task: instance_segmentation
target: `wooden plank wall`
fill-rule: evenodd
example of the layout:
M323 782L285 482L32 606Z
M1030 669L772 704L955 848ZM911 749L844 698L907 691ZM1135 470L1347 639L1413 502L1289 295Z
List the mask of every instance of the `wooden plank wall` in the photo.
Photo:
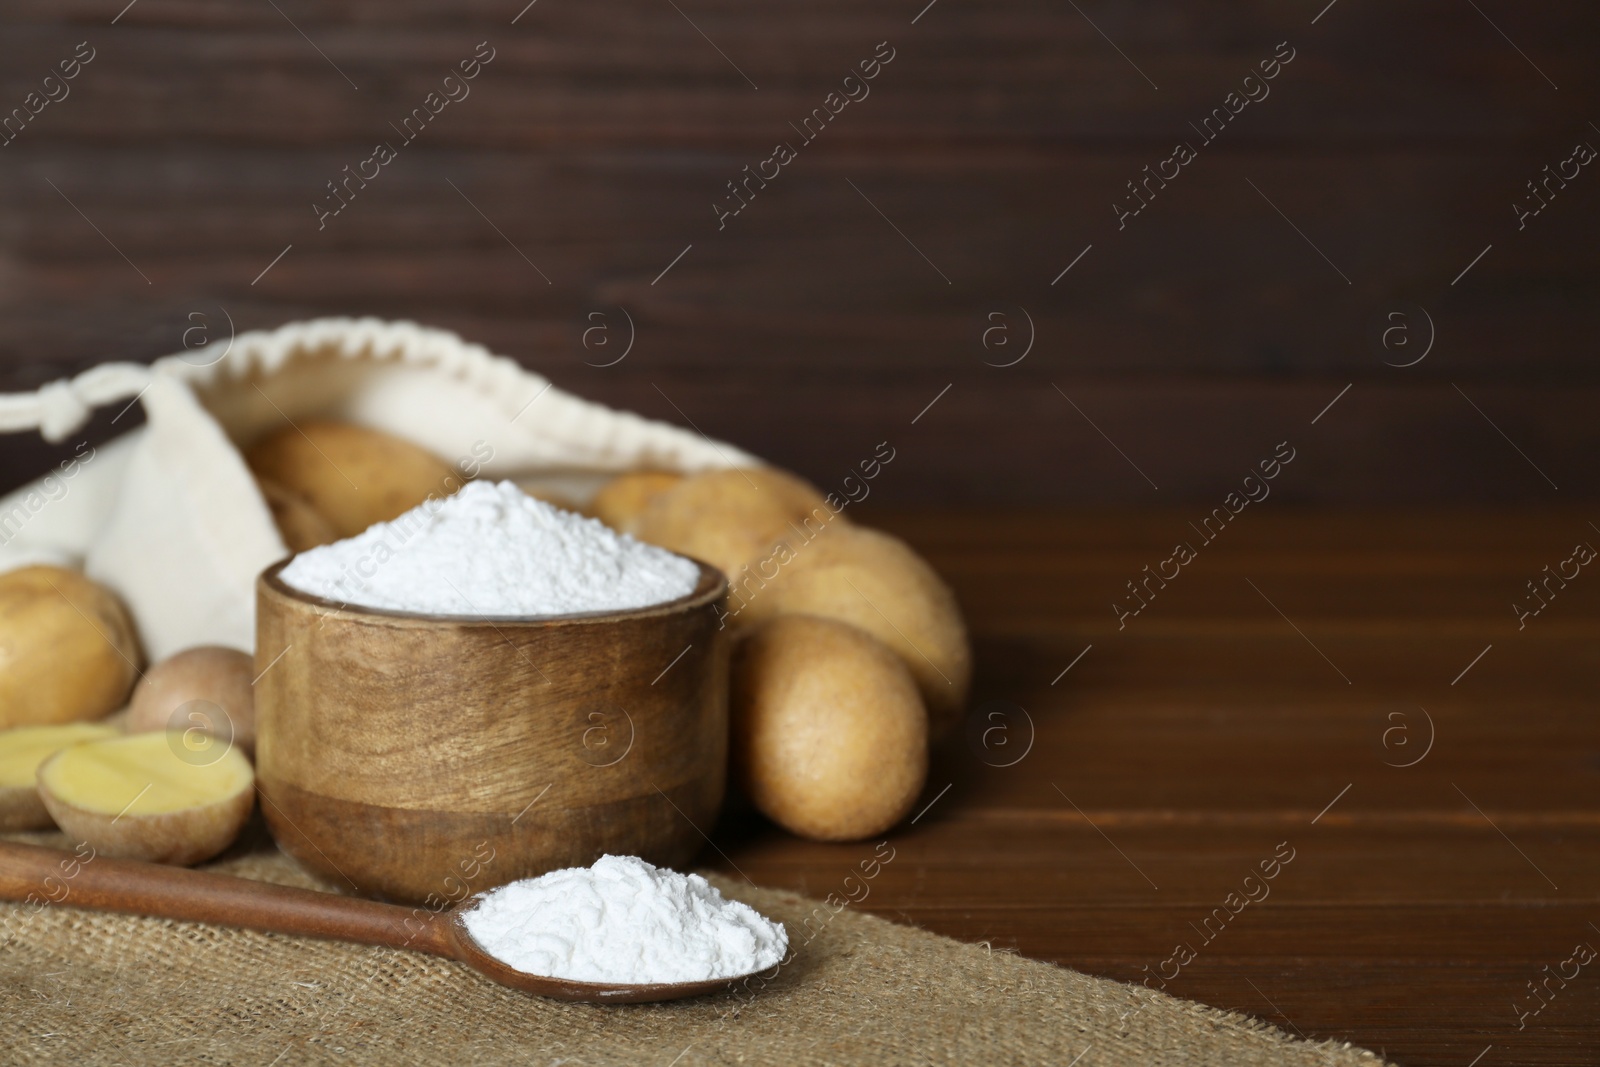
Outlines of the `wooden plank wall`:
M1600 272L1600 167L1585 166L1521 226L1512 205L1581 141L1600 147L1595 91L1600 12L1585 4L1288 2L1176 3L769 0L458 1L282 0L17 0L0 17L0 108L13 108L85 40L95 59L0 151L0 387L23 390L110 358L146 359L178 350L195 313L219 333L226 313L241 331L321 314L400 316L458 330L590 397L703 429L828 483L886 438L906 457L876 489L887 503L1164 504L1213 500L1281 440L1308 442L1282 497L1309 503L1552 503L1596 494L1595 283ZM393 128L485 40L494 58L412 143ZM398 155L320 230L312 205L382 140ZM793 129L864 59L894 57L812 142ZM723 228L712 205L781 141L797 153ZM1210 142L1194 130L1260 63L1294 56ZM1197 154L1120 227L1114 205L1182 140ZM619 307L633 320L635 345L622 363L582 340L598 311L622 334ZM13 439L0 450L12 485L41 461L38 448Z

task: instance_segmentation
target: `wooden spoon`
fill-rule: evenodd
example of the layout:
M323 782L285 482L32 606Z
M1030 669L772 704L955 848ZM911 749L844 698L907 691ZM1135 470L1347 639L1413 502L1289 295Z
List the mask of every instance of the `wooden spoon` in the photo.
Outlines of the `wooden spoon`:
M477 901L472 896L442 913L175 867L89 855L88 859L54 849L0 841L0 900L43 902L56 905L259 930L418 951L457 960L502 985L554 999L598 1003L638 1003L678 999L719 991L748 976L693 982L654 984L590 983L523 973L484 952L469 934L462 917Z

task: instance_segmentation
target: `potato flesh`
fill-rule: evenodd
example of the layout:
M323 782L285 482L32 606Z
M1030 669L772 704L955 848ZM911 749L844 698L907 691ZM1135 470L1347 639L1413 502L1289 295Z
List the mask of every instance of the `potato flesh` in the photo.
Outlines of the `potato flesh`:
M38 767L50 756L62 749L81 742L104 739L119 736L117 728L96 723L73 723L63 725L26 727L0 732L0 788L34 788Z
M41 771L40 783L59 799L84 810L133 815L156 815L211 806L250 787L254 779L250 765L236 749L229 749L213 762L200 762L215 758L195 746L220 744L214 738L189 738L184 731L159 731L82 744L64 752ZM194 763L180 758L174 750L197 752Z

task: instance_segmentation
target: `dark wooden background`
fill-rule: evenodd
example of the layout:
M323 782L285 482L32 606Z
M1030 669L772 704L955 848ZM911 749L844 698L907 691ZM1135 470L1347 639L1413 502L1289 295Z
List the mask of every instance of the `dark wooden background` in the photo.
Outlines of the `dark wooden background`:
M1166 504L1209 499L1351 382L1333 440L1281 493L1307 502L1559 502L1597 492L1593 288L1600 270L1600 174L1588 167L1521 233L1510 205L1543 167L1600 138L1594 95L1600 12L1585 4L1294 2L1213 5L939 1L730 3L725 0L387 2L25 0L7 5L0 35L0 105L9 110L82 40L97 58L0 156L0 387L23 390L106 359L145 359L179 350L192 313L245 330L328 313L407 317L461 331L591 397L702 428L825 482L883 438L905 443L909 459L876 489L889 503ZM484 39L497 51L465 101L451 105L320 233L310 206L345 163L355 163ZM897 50L863 102L853 104L721 233L710 204L885 39ZM1118 232L1110 204L1284 40L1297 58L1126 230ZM1438 342L1416 367L1389 367L1420 348L1384 353L1371 328L1400 300L1426 308ZM636 347L619 365L580 343L589 312L622 307L636 323ZM37 454L11 441L8 483L28 472ZM913 430L909 423L947 384L952 387Z

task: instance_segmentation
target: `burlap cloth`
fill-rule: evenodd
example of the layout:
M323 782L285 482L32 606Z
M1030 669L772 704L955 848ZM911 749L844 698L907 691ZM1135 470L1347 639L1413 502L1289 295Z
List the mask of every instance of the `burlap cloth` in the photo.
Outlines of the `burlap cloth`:
M413 953L78 910L0 905L12 935L0 950L0 1062L15 1064L232 1064L278 1067L301 1064L622 1065L744 1065L994 1063L1094 1067L1142 1064L1379 1066L1378 1056L1341 1043L1306 1043L1260 1021L887 922L847 907L830 917L775 978L758 990L657 1005L596 1007L553 1002L500 987L457 963ZM711 875L721 890L786 923L797 946L805 918L832 913L816 901ZM229 855L211 869L257 879L326 889L269 845ZM64 848L60 835L38 834L13 837Z

